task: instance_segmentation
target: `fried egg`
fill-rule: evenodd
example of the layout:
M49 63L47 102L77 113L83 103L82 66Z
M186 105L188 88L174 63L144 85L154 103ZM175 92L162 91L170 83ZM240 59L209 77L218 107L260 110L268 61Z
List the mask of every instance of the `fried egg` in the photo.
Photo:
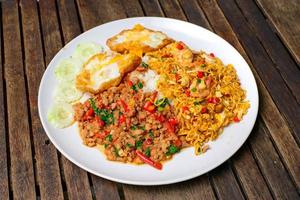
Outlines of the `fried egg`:
M76 78L76 87L81 90L85 92L97 93L119 84L125 74L133 70L139 65L141 61L140 57L133 54L126 54L122 55L117 53L101 53L95 55L88 60L85 64L83 69L80 73Z
M168 37L167 35L159 31L154 31L146 28L139 24L138 24L133 27L133 29L128 30L124 30L118 34L107 40L107 45L111 50L116 51L120 53L129 52L133 52L141 57L143 53L144 53L156 50L161 48L172 42L173 40L169 38Z

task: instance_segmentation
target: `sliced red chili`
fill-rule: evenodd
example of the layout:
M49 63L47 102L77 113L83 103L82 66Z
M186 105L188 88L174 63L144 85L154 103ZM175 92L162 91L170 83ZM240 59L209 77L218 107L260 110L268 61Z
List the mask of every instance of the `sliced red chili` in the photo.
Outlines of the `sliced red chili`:
M240 120L236 115L233 119L234 122L240 122Z
M130 79L128 82L129 87L132 87L133 85L133 83Z
M129 111L128 106L122 99L119 99L116 101L118 105L122 106L127 113Z
M126 118L125 115L121 115L119 118L119 124L121 124L125 122L126 122Z
M187 106L183 106L182 109L184 112L187 111L189 111L189 107Z
M211 97L207 99L207 102L210 103L216 104L220 102L220 98L216 97Z
M186 90L185 93L187 97L190 97L190 91L188 90Z
M179 139L178 139L174 141L174 145L177 147L181 147L182 145L182 141Z
M166 120L164 116L161 114L157 115L154 115L155 119L158 121L162 123L163 122Z
M176 81L179 81L181 77L180 76L180 75L176 73L175 76Z
M214 53L210 53L211 58L212 57L215 57Z
M100 133L96 133L95 136L96 138L103 139L110 133L110 132L106 130Z
M177 119L173 118L170 118L168 121L170 124L174 126L178 124L178 123Z
M200 71L197 73L197 77L200 78L202 78L204 76L204 72Z
M143 108L145 108L143 109L151 113L155 112L155 107L151 101L147 101L144 106Z
M161 170L162 168L162 164L160 162L156 162L152 160L141 152L137 150L135 151L138 157L144 162L157 169Z
M144 143L147 145L151 145L153 142L154 141L150 138L147 139L147 141L146 139Z
M176 46L177 49L180 50L184 49L184 47L182 42L179 42Z
M165 122L165 124L164 125L168 132L173 134L175 131L175 127L169 122Z
M208 111L206 107L203 107L201 110L202 115L203 114L208 112L206 111Z

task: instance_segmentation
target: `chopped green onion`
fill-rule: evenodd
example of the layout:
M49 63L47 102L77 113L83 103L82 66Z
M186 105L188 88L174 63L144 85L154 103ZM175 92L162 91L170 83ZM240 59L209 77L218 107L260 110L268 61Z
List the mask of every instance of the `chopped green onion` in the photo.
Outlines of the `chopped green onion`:
M191 90L192 92L196 92L198 90L196 88L192 88Z
M131 89L132 88L136 93L138 90L136 85L132 85Z
M89 100L90 104L96 115L100 117L101 120L105 122L105 124L110 124L114 123L114 117L112 113L105 109L101 109L97 108L95 101L93 98L90 98Z
M201 67L206 67L206 64L202 64Z
M141 65L142 67L147 68L148 68L148 64L144 62L142 62Z
M120 155L119 154L119 150L114 146L113 146L116 156L119 157Z
M127 143L126 146L130 148L133 146L129 143Z
M106 136L105 139L105 140L109 140L107 141L112 142L112 135L110 134Z
M160 112L164 110L164 108L160 106L157 108L159 112Z
M136 130L137 128L137 126L136 125L132 125L130 129L132 130Z
M153 138L154 138L154 135L152 130L150 130L149 133L150 137Z
M138 86L141 90L143 88L143 84L140 82L139 81Z
M137 142L136 140L135 147L136 148L140 148L142 145L143 141L142 140L138 140Z
M144 132L145 130L145 126L140 126L139 129L143 130Z
M171 144L169 148L167 153L165 154L168 155L172 155L178 152L179 152L179 148L178 148L172 144Z
M199 105L201 103L198 101L193 102L194 105Z
M104 145L105 150L108 146L108 144L104 144Z
M201 79L197 79L197 83L201 83L202 80Z
M150 148L148 147L145 151L145 155L148 157L150 157L151 152L150 154Z

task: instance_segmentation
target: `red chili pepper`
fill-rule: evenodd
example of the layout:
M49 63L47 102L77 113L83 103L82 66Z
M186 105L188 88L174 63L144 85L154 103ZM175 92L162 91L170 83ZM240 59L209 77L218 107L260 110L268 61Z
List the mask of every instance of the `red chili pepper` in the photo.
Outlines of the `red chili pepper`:
M125 115L121 115L119 118L119 125L125 122L126 122L126 118Z
M240 122L240 120L236 115L233 119L234 122Z
M133 86L133 82L130 80L129 79L128 84L131 88Z
M215 57L214 53L210 53L211 58L212 57Z
M177 49L180 50L184 49L184 47L182 42L179 42L176 46Z
M95 136L96 138L103 139L110 133L110 132L106 130L101 133L96 133Z
M189 111L189 107L187 106L183 106L182 109L184 112L187 111Z
M100 127L103 127L105 124L106 123L97 116L95 118Z
M202 78L204 76L204 72L200 71L197 73L197 77L200 78Z
M174 141L174 145L177 147L181 147L182 145L182 141L179 139L178 139Z
M124 109L127 113L129 111L128 106L122 99L118 99L116 102L118 105L123 106Z
M161 122L161 123L165 121L165 117L161 114L157 115L154 115L154 116L157 121Z
M188 90L186 90L185 93L187 97L190 97L190 91Z
M93 116L94 114L94 110L93 109L89 109L86 113L87 116Z
M164 125L168 132L173 134L175 131L175 127L169 122L165 122L165 124Z
M217 97L211 97L207 99L208 103L211 103L216 104L220 102L220 99Z
M162 164L160 162L156 162L152 160L145 155L141 152L137 150L135 151L138 157L144 162L157 169L160 170L162 169Z
M207 108L205 107L204 106L201 110L201 112L202 114L207 113Z
M153 141L151 138L148 138L147 141L146 139L144 143L147 145L151 145Z
M176 126L178 123L178 121L174 118L170 118L168 121L171 125Z
M154 102L158 94L158 92L156 91L154 91L151 97L151 102Z
M179 81L180 77L181 78L179 74L176 73L175 76L176 81Z
M144 106L143 108L147 111L151 113L155 112L155 107L151 101L147 101Z

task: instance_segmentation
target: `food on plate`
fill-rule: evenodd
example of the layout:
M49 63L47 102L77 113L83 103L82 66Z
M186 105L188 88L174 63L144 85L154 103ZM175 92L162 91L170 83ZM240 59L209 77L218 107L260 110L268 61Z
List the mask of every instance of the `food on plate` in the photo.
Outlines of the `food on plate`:
M159 99L157 91L149 92L144 92L143 88L146 83L142 80L135 77L132 80L128 75L123 83L115 87L111 87L107 90L92 96L90 99L83 103L79 103L75 105L75 118L79 125L80 133L84 143L89 146L103 145L105 154L109 160L127 162L131 162L139 164L145 162L152 163L151 165L157 168L161 168L160 162L171 158L173 154L178 153L182 146L187 146L187 144L183 144L184 138L180 139L177 135L178 128L176 119L173 109L170 105L167 98L163 98Z
M82 65L81 61L77 58L74 58L71 57L61 60L56 67L54 72L57 79L58 80L62 82L63 81L70 81L75 80L75 79L77 75L82 69Z
M185 136L187 142L195 147L195 154L203 153L203 147L208 141L216 139L226 126L233 122L239 122L246 113L250 105L246 98L246 92L241 88L239 80L234 67L230 64L226 66L213 54L209 54L202 52L194 54L193 61L189 63L187 62L183 63L179 62L176 58L171 56L167 57L163 56L168 52L164 49L154 52L147 54L150 58L148 64L149 68L157 72L160 76L157 86L162 95L172 100L172 101L179 124L180 129L178 134Z
M48 120L54 127L59 128L64 128L70 126L74 121L74 111L72 105L68 104L69 103L59 102L61 103L56 103L53 105L51 107L48 112L47 119L48 117Z
M108 160L134 163L138 164L146 163L157 169L162 169L162 162L170 159L183 148L193 146L196 155L206 152L209 148L208 142L216 139L228 124L240 122L250 106L246 98L246 91L242 89L239 79L232 64L224 65L221 60L212 53L209 54L203 51L197 52L189 48L184 42L171 39L162 32L150 30L138 24L129 30L124 30L106 41L112 51L98 53L99 48L89 44L77 47L73 57L63 60L56 69L55 73L60 83L55 92L55 101L63 104L56 104L49 110L48 119L56 127L63 128L73 123L73 116L78 123L79 131L84 144L90 147L101 147ZM90 99L78 102L84 92L89 93Z
M117 53L100 53L102 54L97 54L92 57L85 63L84 68L76 78L76 87L80 90L93 93L97 93L105 90L111 87L119 84L125 74L131 71L140 64L141 58L133 54L126 54L122 55Z
M78 100L82 97L83 93L83 92L77 89L75 85L74 81L65 81L59 83L54 92L54 100L57 102L65 102L70 103L74 102Z
M104 48L100 45L97 44L93 42L84 42L86 43L81 43L77 45L75 50L72 56L73 57L79 59L84 63L85 62L92 56L99 53L103 53L104 52Z
M113 51L120 52L118 53L130 52L134 52L140 56L143 52L144 53L156 50L161 48L172 42L173 40L171 39L165 34L159 31L156 31L148 29L139 24L138 24L133 27L133 28L128 30L124 30L118 34L107 40L107 46Z

